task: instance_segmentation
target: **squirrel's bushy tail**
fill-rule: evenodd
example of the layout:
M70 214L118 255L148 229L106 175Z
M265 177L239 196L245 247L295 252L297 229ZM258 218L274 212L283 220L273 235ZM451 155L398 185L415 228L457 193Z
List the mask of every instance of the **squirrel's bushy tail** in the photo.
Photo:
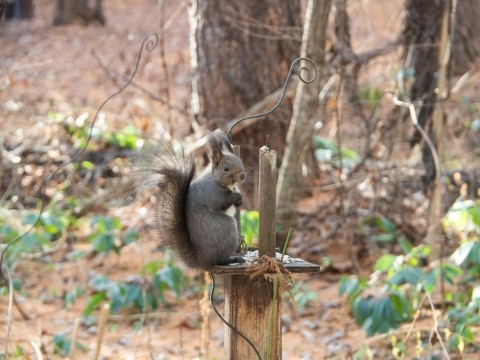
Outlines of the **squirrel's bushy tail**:
M163 243L171 247L177 256L188 266L196 265L196 253L193 248L187 231L186 198L189 186L195 174L195 161L194 156L182 153L175 154L172 148L166 144L151 146L146 146L139 154L135 160L134 173L137 190L142 191L153 189L158 189L157 196L156 212L159 235Z

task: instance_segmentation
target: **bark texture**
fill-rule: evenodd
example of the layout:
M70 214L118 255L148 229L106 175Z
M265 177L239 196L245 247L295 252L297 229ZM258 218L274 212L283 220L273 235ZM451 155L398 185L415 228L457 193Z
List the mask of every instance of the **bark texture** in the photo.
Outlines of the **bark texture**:
M299 56L301 37L300 0L268 0L262 1L250 0L240 1L192 0L189 11L191 28L190 44L192 76L192 101L191 106L194 126L198 125L208 130L219 128L226 130L228 121L243 116L246 110L258 103L283 85L292 60ZM258 148L265 144L267 136L269 147L277 151L281 157L291 114L291 102L287 101L274 114L247 127L235 128L233 134L233 142L242 146L242 157L246 166L253 169L243 186L245 194L256 194L254 180L258 175ZM246 206L254 206L255 199L252 195L246 199Z
M317 78L312 84L298 83L291 124L288 131L284 158L280 169L277 190L278 201L277 212L278 231L277 238L277 244L282 249L289 227L294 226L296 213L298 192L301 182L301 166L307 148L310 143L314 125L321 116L320 112L319 95L322 86L321 71L324 66L328 18L331 6L331 0L309 0L306 15L302 45L301 55L310 58L315 64L319 72Z

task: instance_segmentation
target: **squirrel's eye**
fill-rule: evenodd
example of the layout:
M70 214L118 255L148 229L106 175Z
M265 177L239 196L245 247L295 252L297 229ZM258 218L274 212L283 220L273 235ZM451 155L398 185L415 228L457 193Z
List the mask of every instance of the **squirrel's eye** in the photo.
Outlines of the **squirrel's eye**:
M224 171L227 172L229 171L229 166L227 165L224 166Z

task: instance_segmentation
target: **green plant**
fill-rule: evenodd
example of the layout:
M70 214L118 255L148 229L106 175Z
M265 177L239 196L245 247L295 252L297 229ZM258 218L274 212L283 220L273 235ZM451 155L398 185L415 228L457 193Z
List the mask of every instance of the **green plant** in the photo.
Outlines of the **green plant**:
M240 221L241 227L240 231L243 236L245 241L248 246L254 246L255 242L258 242L259 217L259 212L253 210L249 211L241 210L241 219Z
M67 229L72 223L72 218L67 214L53 207L42 213L39 217L38 213L30 212L23 216L22 221L23 229L18 229L6 223L5 220L0 218L0 243L6 244L15 241L9 249L6 254L7 263L17 259L23 254L32 253L48 249L52 244L52 242L58 239ZM18 241L16 240L25 229L34 225L31 231Z
M448 342L449 349L458 349L462 354L466 345L475 344L476 337L474 333L478 332L480 321L480 286L477 286L472 290L470 300L465 307L463 303L458 303L448 311L447 318L453 326L453 334L449 337ZM477 349L479 345L477 342Z
M318 136L313 136L313 142L315 149L315 154L318 161L330 163L338 168L341 165L346 168L351 168L358 164L361 160L361 156L353 150L345 147L339 149L336 143L331 140L326 138L322 138Z
M64 297L64 307L66 308L71 305L75 303L77 299L85 295L85 290L82 286L78 286L73 289L67 292Z
M69 355L70 353L71 348L72 344L71 345L71 340L64 335L62 334L55 334L53 340L54 350L53 350L55 354L59 354L65 357ZM81 350L79 351L85 352L89 349L77 341L75 345L77 350Z
M109 145L118 147L124 149L133 149L137 148L140 142L139 133L138 129L132 125L128 125L120 131L114 132L113 131L105 132L103 136L103 140Z
M117 312L123 309L134 307L138 309L143 310L147 308L154 309L158 308L158 300L166 304L165 294L168 289L178 298L182 292L187 286L188 282L187 278L179 268L173 265L173 261L170 259L167 261L157 261L149 262L141 269L142 278L135 278L130 281L115 281L110 279L104 275L98 275L92 278L89 284L94 292L87 303L83 313L84 317L89 317L93 311L106 301L108 301L112 312Z
M390 289L387 287L375 288L368 286L365 278L357 277L342 277L340 284L340 294L347 295L349 305L357 323L370 337L376 333L384 333L393 328L399 327L402 323L410 320L412 315L412 310L404 293L398 290Z
M462 354L467 346L478 349L478 343L475 343L475 333L479 330L480 316L480 287L477 283L480 279L480 209L477 203L469 203L468 206L460 206L447 216L444 223L450 227L457 226L456 230L464 236L464 240L447 261L428 266L430 247L423 245L412 247L406 242L401 247L404 251L403 255L386 254L380 257L375 264L374 272L370 277L358 276L342 277L339 286L339 292L346 296L352 314L357 322L370 336L376 333L384 333L411 319L425 293L432 293L438 289L439 280L442 279L448 286L445 291L445 299L450 305L444 318L448 326L446 334L450 351L458 350ZM396 228L390 222L383 219L375 219L375 224L388 234L396 234ZM392 350L396 358L404 357L406 349L404 344L398 342L392 338Z
M383 97L383 93L381 89L377 87L371 86L367 84L362 87L357 94L357 96L358 100L363 102L366 103L369 108L375 108L380 102Z
M293 298L296 308L301 311L308 307L309 303L316 301L318 297L317 293L309 288L307 284L299 282L297 282L290 291L290 294Z
M138 147L141 142L138 129L132 125L126 125L123 129L115 131L108 130L104 121L97 121L93 127L87 121L89 117L89 113L83 113L75 119L71 118L64 119L64 116L58 113L50 112L49 115L50 120L54 122L65 122L68 133L72 136L75 143L75 147L80 148L87 146L87 150L97 150L100 146L115 147L123 149L134 149ZM91 141L87 144L88 137L91 137Z
M372 216L368 216L364 218L360 225L357 226L356 233L359 234L364 234L374 245L393 248L393 245L398 245L404 253L408 253L412 248L411 244L402 232L401 232L393 221L382 215L376 215Z
M14 359L18 359L19 358L24 359L26 355L23 347L19 345L17 345L14 352L13 353L13 357Z
M132 242L137 240L139 236L139 232L132 230L122 231L122 226L119 219L115 217L101 215L97 215L91 220L92 232L87 238L91 243L93 250L97 253L108 253L112 251L118 254L123 246L130 244Z

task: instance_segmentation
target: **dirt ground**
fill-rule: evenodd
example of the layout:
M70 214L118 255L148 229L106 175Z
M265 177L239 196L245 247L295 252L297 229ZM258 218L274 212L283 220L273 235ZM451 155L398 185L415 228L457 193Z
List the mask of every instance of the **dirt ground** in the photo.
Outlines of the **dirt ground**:
M101 102L120 87L131 73L140 44L146 34L158 31L160 21L157 0L140 1L124 0L105 2L107 26L75 24L63 27L52 27L53 11L51 1L35 0L35 17L32 21L4 22L0 27L0 138L30 138L50 125L49 113L62 113L75 119L85 112L89 113L89 122ZM145 263L160 256L154 234L145 223L143 204L131 203L124 206L110 209L108 214L120 217L125 226L142 229L140 240L126 246L118 255L89 257L72 262L65 255L73 249L87 247L84 243L73 244L41 260L25 260L17 265L13 276L24 279L23 290L15 295L18 306L14 307L8 349L11 354L18 345L24 348L28 358L35 358L34 346L47 348L48 358L62 357L51 353L54 334L71 335L88 299L87 295L80 298L72 305L64 306L63 295L78 285L85 286L94 274L105 274L114 279L124 279L137 274ZM198 359L200 347L200 303L202 292L184 294L182 299L168 298L170 303L149 314L123 313L110 315L100 352L100 359ZM283 359L348 359L366 343L366 336L349 315L345 302L338 294L338 281L341 274L337 271L308 276L300 274L294 278L316 294L316 299L303 309L295 309L285 300L283 316ZM142 128L146 137L151 136L173 116L180 123L188 118L179 110L173 110L150 97L145 89L155 94L160 93L166 80L157 47L153 52L145 51L134 85L107 104L99 121L110 129L121 129L131 122ZM188 41L188 25L186 1L165 1L165 49L171 105L186 110L189 104ZM397 31L401 17L401 1L394 5L388 0L354 2L351 11L359 16L352 29L356 50L367 49L376 43L391 39ZM209 359L222 359L224 326L212 312L209 318ZM93 357L99 330L80 323L77 340L88 349L86 353L76 352L76 359ZM6 338L8 297L0 295L0 354L6 347L2 340ZM308 212L327 200L324 193L315 194L301 203L301 211ZM389 351L388 338L378 337L371 340L373 345L380 344L374 358L387 360ZM371 63L371 71L383 76L386 64L381 61ZM429 329L433 320L427 317L418 322L417 326ZM200 286L200 274L192 273L192 277ZM175 134L180 137L185 130L179 125ZM329 256L343 258L330 248ZM23 309L29 319L24 319L18 309ZM215 292L221 301L221 286Z

